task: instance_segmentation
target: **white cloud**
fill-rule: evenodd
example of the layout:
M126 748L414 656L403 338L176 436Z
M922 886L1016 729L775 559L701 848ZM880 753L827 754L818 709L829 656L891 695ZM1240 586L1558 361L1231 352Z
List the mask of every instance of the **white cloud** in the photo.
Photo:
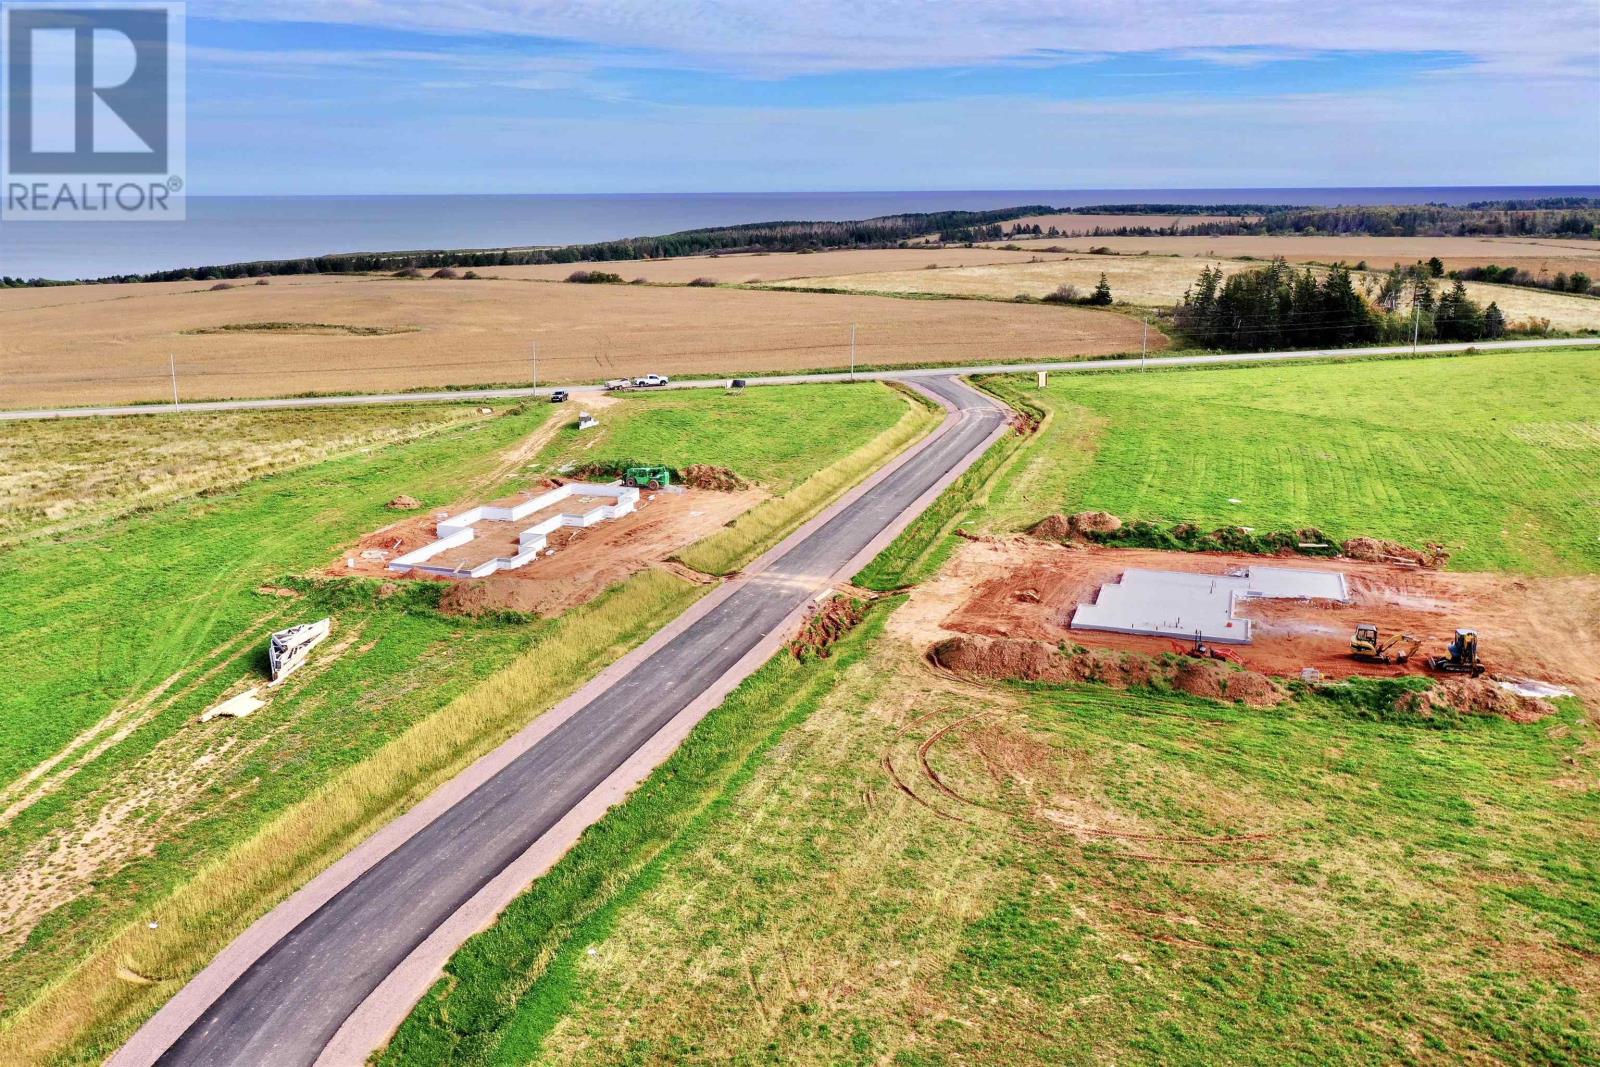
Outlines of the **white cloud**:
M220 18L304 20L439 32L505 34L558 38L610 48L660 50L695 64L753 74L786 74L853 69L888 69L1013 62L1046 55L1179 51L1227 62L1250 61L1227 50L1252 48L1265 54L1340 51L1461 53L1495 71L1600 80L1600 5L1593 0L1451 0L1397 4L1389 0L1356 0L1314 5L1288 0L1034 0L857 0L587 0L273 0L192 0L190 14Z

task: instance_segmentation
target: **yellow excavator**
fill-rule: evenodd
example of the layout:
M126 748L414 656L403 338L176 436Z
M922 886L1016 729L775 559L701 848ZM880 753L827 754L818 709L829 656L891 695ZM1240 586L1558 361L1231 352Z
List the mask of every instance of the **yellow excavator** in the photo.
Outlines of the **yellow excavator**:
M1474 629L1458 629L1453 640L1447 648L1447 655L1432 657L1427 664L1434 671L1443 673L1466 674L1476 678L1484 674L1488 667L1480 660L1478 635Z
M1406 664L1421 645L1421 639L1407 634L1394 635L1386 640L1382 638L1378 627L1373 624L1359 624L1351 641L1351 653L1354 658L1367 662Z

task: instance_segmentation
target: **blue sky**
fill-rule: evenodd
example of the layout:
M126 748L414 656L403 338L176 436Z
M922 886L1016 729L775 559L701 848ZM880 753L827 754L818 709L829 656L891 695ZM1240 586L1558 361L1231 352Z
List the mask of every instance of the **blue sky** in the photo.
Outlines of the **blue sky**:
M1395 3L1351 0L1335 5L1233 0L1180 3L989 0L732 1L728 0L428 0L189 0L189 164L191 193L559 192L1552 184L1600 184L1600 3L1593 1Z

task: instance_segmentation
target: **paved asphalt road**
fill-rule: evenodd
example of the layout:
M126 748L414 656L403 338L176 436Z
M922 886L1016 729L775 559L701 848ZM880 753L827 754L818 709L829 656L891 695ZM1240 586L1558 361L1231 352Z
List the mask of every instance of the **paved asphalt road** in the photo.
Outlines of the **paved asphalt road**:
M946 376L921 383L963 412L950 430L777 560L517 759L366 872L282 939L242 975L163 1055L160 1064L255 1067L312 1064L346 1018L413 949L744 655L932 486L990 435L1006 415L991 400Z
M751 385L775 385L852 380L919 380L961 375L1049 371L1056 372L1085 372L1249 362L1271 362L1411 353L1412 346L1389 347L1117 359L866 371L856 373L802 374L746 378ZM551 387L514 389L474 389L363 395L196 402L171 405L141 405L0 411L0 422L27 419L92 417L246 410L264 410L427 402L526 398L549 395ZM1440 354L1468 350L1488 351L1600 345L1600 337L1424 345L1415 350L1422 354ZM721 388L727 379L676 382L671 388ZM601 386L564 386L573 394L603 391Z

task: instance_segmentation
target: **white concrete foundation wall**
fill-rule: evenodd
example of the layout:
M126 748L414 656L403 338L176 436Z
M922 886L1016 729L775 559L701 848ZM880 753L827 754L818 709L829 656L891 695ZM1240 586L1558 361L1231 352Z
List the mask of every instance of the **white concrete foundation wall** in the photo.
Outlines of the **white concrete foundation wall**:
M548 545L548 535L560 527L585 528L622 517L636 510L641 492L632 486L571 483L511 507L481 506L440 521L437 527L438 540L389 562L388 569L399 572L414 570L452 577L483 578L502 570L512 570L531 562ZM446 551L466 545L476 538L475 526L484 521L515 522L574 497L609 497L614 502L595 506L584 512L563 512L544 518L518 535L519 552L512 557L498 557L468 569L430 564L429 560Z

